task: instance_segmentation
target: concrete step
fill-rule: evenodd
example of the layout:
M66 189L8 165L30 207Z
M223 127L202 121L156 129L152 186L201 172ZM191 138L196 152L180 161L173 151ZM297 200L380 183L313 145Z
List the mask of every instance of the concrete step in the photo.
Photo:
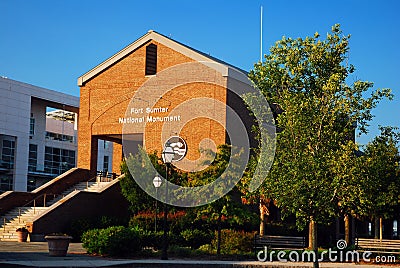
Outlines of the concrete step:
M0 218L3 219L0 223L0 241L17 241L18 236L15 231L18 228L24 226L27 222L31 222L34 218L43 213L49 210L49 207L59 201L66 196L72 192L77 190L80 191L98 192L102 190L102 189L111 182L97 182L93 181L88 183L84 182L79 183L71 187L56 197L52 196L48 197L49 201L46 202L46 207L17 207L10 211ZM6 219L4 224L4 218Z

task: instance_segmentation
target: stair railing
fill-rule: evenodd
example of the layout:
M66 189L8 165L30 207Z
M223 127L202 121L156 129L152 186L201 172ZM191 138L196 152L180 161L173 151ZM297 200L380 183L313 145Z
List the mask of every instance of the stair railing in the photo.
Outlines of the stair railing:
M5 217L3 217L3 230L5 233L6 229L6 224L7 218Z
M18 212L18 218L20 223L21 214L22 215L21 211L21 207L27 207L31 204L33 203L33 214L36 214L37 201L40 200L39 204L43 204L43 207L46 207L47 197L48 193L43 193L45 194L40 195L32 200L23 205L24 206L19 207ZM54 196L52 197L54 198L58 195L54 194L49 194ZM41 201L42 200L44 201Z
M88 190L89 188L89 186L90 182L95 181L97 181L97 175L93 177L86 181L86 186L85 190Z
M86 181L86 191L87 189L88 191L90 182L94 181L100 183L97 185L98 189L102 188L100 182L110 182L114 180L117 176L117 174L115 173L101 171L97 171L97 172L96 176L93 177Z

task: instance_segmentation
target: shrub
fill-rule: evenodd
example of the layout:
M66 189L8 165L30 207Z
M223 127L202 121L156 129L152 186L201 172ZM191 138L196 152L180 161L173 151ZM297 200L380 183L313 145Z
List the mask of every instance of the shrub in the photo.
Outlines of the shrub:
M155 213L150 211L144 211L137 214L131 218L129 222L129 226L137 226L142 229L148 231L153 231L155 224ZM173 212L170 211L167 218L168 222L168 227L171 232L175 233L179 233L184 230L190 220L189 221L185 211L177 211ZM162 212L157 215L157 226L161 229L163 225L163 214Z
M86 249L88 253L95 253L104 255L119 256L135 253L141 250L141 241L138 231L133 229L121 226L115 226L104 229L93 229L85 232L82 236L82 246Z
M155 232L145 231L141 231L140 233L142 245L144 247L150 247L156 250L162 248L163 242L163 232Z
M102 217L83 218L77 219L72 221L69 228L66 233L70 234L73 238L73 242L80 242L82 234L87 231L93 229L101 229L113 226L127 225L127 219L108 217L110 216L100 216Z
M196 229L192 230L188 229L183 231L180 234L183 239L184 239L186 246L190 246L192 250L193 249L196 249L203 245L208 244L210 244L212 239L212 234L208 232Z
M236 231L228 229L223 229L225 230L221 230L221 254L238 254L251 252L252 250L254 235L254 233L247 232L241 231ZM217 250L217 233L216 231L211 243L213 249Z

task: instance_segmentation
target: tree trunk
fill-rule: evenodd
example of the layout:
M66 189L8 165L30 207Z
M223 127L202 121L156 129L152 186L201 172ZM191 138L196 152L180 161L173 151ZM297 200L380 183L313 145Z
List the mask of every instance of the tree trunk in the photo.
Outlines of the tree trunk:
M313 223L311 220L309 223L309 232L308 239L309 237L308 241L309 239L308 244L308 248L311 249L313 248L313 238L312 240L313 234Z
M265 215L262 210L261 208L260 211L260 219L259 234L260 236L264 236L265 232Z
M347 245L348 245L352 244L350 242L350 216L346 214L344 217L345 233L345 240Z
M311 242L311 248L314 252L316 257L314 261L313 262L313 268L319 268L318 257L318 253L317 234L317 224L314 220L313 217L311 217L310 224L309 223L310 229L309 235L310 234L309 242Z
M374 223L375 230L374 233L374 237L375 239L379 239L379 219L380 218L376 217L374 219L375 222Z
M260 236L266 235L265 234L265 229L266 219L266 215L269 215L268 204L271 201L268 199L266 200L262 198L260 198L259 203L260 222L259 231Z
M264 208L263 210L261 199L260 201L260 236L263 236L265 233L265 217Z
M222 214L220 213L218 217L217 230L217 255L220 255L221 247L221 228Z

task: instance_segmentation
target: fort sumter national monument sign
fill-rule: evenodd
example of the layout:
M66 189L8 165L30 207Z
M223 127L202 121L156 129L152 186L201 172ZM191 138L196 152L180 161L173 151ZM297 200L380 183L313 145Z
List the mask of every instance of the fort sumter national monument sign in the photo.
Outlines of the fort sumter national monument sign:
M168 114L168 107L163 107L153 108L148 107L144 108L131 108L130 112L131 116L128 117L118 118L119 123L126 124L136 123L153 122L163 122L180 121L181 119L181 115L170 116L166 115Z

